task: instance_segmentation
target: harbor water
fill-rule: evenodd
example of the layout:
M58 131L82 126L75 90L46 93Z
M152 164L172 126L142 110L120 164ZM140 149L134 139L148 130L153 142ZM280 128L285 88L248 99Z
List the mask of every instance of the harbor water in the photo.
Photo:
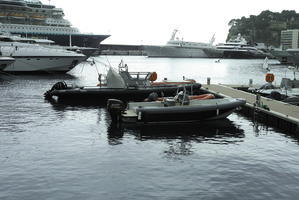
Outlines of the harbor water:
M78 85L97 85L98 73L105 73L109 65L117 67L122 58L129 67L129 71L157 71L158 79L181 80L183 76L194 79L201 83L206 83L208 77L215 83L248 85L250 78L254 84L265 84L265 71L262 67L264 60L235 60L223 59L218 62L214 59L178 59L110 56L94 58L94 64L88 63L81 64L66 75L0 75L0 200L20 199L24 200L77 199L134 199L138 200L157 199L251 199L298 199L299 191L299 141L297 137L260 123L235 112L225 120L210 122L164 126L148 126L142 127L126 126L116 127L111 125L111 120L104 106L73 106L49 102L43 98L43 93L51 88L54 83L64 80L69 84ZM281 65L275 60L269 60L271 70L275 75L275 83L279 84L282 77L293 78L293 73L287 66Z

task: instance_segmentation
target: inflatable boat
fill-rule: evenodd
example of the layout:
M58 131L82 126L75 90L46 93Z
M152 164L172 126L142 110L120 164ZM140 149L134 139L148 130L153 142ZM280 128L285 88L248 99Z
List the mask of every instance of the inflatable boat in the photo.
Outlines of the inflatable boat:
M44 93L44 97L47 99L51 99L53 97L57 97L57 100L61 102L86 103L105 103L109 99L119 99L125 101L142 101L151 93L156 92L160 97L167 96L173 96L180 90L188 91L189 94L199 94L200 92L201 84L197 83L193 80L169 81L165 79L160 82L156 82L157 76L157 72L129 72L127 65L123 66L119 66L119 70L117 71L111 67L109 69L105 80L102 80L102 75L99 74L99 84L96 86L89 86L75 87L67 85L65 82L59 82L53 85L52 88Z
M226 118L228 116L234 111L247 103L244 99L226 98L206 98L202 99L198 96L189 96L185 94L179 93L176 97L172 98L169 97L162 100L153 101L149 102L130 102L126 105L123 101L115 99L109 99L107 102L107 109L110 114L113 123L120 123L118 122L126 123L133 123L138 124L151 123L155 123L188 122L197 121L214 120Z
M295 79L295 76L293 80L292 80L288 78L282 78L281 82L279 87L274 86L271 81L269 84L269 82L263 85L258 89L253 88L249 88L248 91L252 93L261 95L261 96L280 101L294 105L299 105L299 80Z

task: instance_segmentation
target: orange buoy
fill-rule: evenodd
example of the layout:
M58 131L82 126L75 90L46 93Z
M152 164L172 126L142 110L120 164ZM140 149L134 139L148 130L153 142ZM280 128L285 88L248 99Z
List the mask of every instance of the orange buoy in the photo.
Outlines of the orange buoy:
M157 79L157 73L156 72L152 72L149 78L150 81L156 81Z
M265 77L266 82L271 83L274 81L274 77L275 78L273 73L267 73Z

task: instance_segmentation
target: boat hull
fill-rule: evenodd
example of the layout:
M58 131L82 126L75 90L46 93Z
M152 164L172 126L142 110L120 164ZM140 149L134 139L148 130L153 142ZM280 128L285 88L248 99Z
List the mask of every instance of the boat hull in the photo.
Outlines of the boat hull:
M242 59L254 59L259 58L263 59L267 57L267 55L266 54L258 53L250 51L236 50L223 50L223 58L227 58Z
M15 62L4 69L3 71L7 72L16 73L42 73L46 72L57 73L64 73L70 70L80 63L86 60L86 56L82 54L60 48L50 47L52 48L45 47L41 45L31 44L16 42L1 42L1 51L3 56L8 56L14 58Z
M62 46L70 46L86 47L90 47L97 48L99 47L101 42L110 36L111 35L103 35L83 34L74 34L70 36L69 34L49 33L41 33L43 32L37 33L29 33L14 31L8 31L14 34L18 34L22 36L23 37L42 38L46 38L55 42L55 44Z
M48 57L20 57L16 56L15 58L14 56L15 62L10 65L3 70L4 72L18 73L65 73L69 71L75 67L78 64L85 60L85 56L75 57L62 57L58 56Z
M183 102L169 98L168 98L163 101L143 102L129 102L125 109L125 103L119 100L115 99L109 99L107 103L107 109L110 114L113 123L120 123L118 122L133 124L161 124L180 123L193 122L215 120L223 119L230 115L234 111L238 108L245 105L246 101L243 99L226 98L222 98L203 100L191 100L188 102L183 103Z
M195 83L197 84L187 84L183 86L174 85L156 86L141 87L131 88L121 88L87 87L75 88L57 89L51 90L47 92L47 97L53 97L53 96L57 98L58 102L62 103L73 104L101 104L105 103L109 99L119 99L125 101L142 101L148 97L150 93L156 92L159 97L166 96L173 96L180 90L185 90L189 92L189 93L198 94L200 93L201 84Z
M180 47L162 46L144 46L144 49L148 57L160 57L179 58L207 58L209 57L205 52L203 49L197 48Z
M136 113L141 113L135 118L137 123L154 123L187 122L197 121L214 120L226 118L228 116L239 107L245 104L245 100L237 100L227 103L221 103L213 105L195 106L177 106L173 107L151 108L152 107L144 108L137 108ZM126 118L124 116L123 121L126 122ZM208 101L210 100L205 100Z

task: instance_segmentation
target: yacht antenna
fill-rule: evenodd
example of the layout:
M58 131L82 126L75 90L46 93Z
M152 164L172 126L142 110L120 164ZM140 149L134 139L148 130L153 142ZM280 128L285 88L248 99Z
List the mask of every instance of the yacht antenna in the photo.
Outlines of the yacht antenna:
M49 1L49 6L51 1L51 0L47 0Z
M214 45L213 44L215 40L215 32L209 42L210 45Z
M110 67L112 67L110 63L108 58L107 57L106 55L106 59Z
M173 29L175 30L173 32L170 40L174 40L175 38L175 36L178 31L177 29Z

